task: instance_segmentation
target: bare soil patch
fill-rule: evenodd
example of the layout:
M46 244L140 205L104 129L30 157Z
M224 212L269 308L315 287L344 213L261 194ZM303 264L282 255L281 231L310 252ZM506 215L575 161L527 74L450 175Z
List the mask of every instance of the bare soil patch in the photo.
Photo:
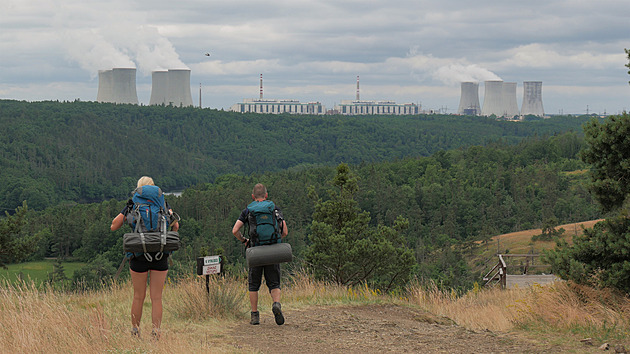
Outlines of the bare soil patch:
M230 332L235 348L247 351L266 353L298 353L302 354L317 353L359 352L370 353L382 352L429 353L536 353L562 352L562 348L537 343L514 334L498 334L487 331L479 332L468 330L457 325L447 318L441 318L419 309L389 304L382 305L324 306L298 310L288 309L283 310L287 322L281 326L276 325L271 311L261 312L261 325L253 326L246 321L238 325Z

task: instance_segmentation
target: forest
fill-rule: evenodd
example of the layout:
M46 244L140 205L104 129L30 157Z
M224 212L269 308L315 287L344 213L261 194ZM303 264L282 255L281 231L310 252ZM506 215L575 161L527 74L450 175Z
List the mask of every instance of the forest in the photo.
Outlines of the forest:
M40 210L54 206L126 198L140 175L152 175L165 191L182 190L199 184L212 183L226 174L248 175L289 170L298 171L314 167L330 167L341 163L364 164L429 156L441 151L499 142L513 145L525 138L551 136L572 130L581 136L581 127L590 117L559 116L552 119L511 122L482 117L442 115L392 116L315 116L244 114L189 107L121 105L90 102L32 102L0 100L0 181L0 209L11 212L26 200L31 209Z
M357 181L357 192L353 197L359 210L368 213L370 226L394 226L400 216L408 221L408 226L400 233L404 248L412 250L414 259L411 272L417 277L436 280L444 286L462 289L470 288L479 275L465 261L463 255L477 241L483 241L497 234L542 226L544 222L558 224L599 218L603 214L586 188L586 165L577 157L585 141L576 132L571 132L549 137L529 137L513 145L503 142L436 152L430 156L409 157L387 162L365 162L347 165ZM231 229L239 214L251 198L251 189L255 183L263 183L268 187L270 199L281 207L290 229L287 241L293 246L295 259L290 268L307 267L307 254L312 243L313 217L317 204L331 198L334 187L331 183L335 176L335 166L322 166L261 173L221 175L212 182L198 184L185 190L180 197L168 196L168 202L182 217L180 233L184 247L174 254L174 265L169 273L173 277L191 273L197 256L220 254L226 259L226 271L235 272L244 269L244 247L231 235ZM82 271L74 274L88 284L113 275L122 257L122 230L111 232L109 228L112 218L122 210L127 199L112 199L98 203L62 204L39 211L29 210L23 234L36 236L36 252L24 257L31 260L53 257L72 259L90 263ZM155 178L159 186L162 180Z

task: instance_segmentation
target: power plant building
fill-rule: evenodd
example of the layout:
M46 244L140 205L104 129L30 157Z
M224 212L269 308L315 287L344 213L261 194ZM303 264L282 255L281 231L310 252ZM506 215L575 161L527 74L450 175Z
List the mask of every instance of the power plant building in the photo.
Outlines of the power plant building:
M168 71L164 70L152 71L152 90L149 105L172 105L178 107L188 107L193 105L190 84L190 69L169 69Z
M544 112L542 98L542 81L523 81L523 100L522 104L521 113L524 116L529 115L540 116L544 116Z
M340 104L334 107L336 112L343 115L413 115L420 114L421 106L417 104L412 103L398 104L392 101L376 101L342 100Z
M322 115L326 113L325 107L319 102L314 102L302 103L297 100L287 100L265 99L259 98L261 99L244 99L243 103L238 103L231 106L230 111L244 113L256 113L279 114L287 113L288 114L301 114Z
M517 82L504 82L502 86L502 101L503 109L502 116L508 118L512 118L519 115L519 111L518 106L516 94Z
M484 99L481 115L486 116L494 115L498 116L502 116L504 111L503 104L503 81L499 80L494 80L490 81L484 81L485 90Z
M97 102L112 102L113 98L113 70L98 70L99 83L97 97Z
M122 104L138 104L138 101L136 87L136 68L114 68L110 70L99 70L99 84L97 96L97 101Z
M481 111L479 97L479 83L475 82L461 82L461 91L460 102L458 110L458 114L471 115L477 115L481 114Z

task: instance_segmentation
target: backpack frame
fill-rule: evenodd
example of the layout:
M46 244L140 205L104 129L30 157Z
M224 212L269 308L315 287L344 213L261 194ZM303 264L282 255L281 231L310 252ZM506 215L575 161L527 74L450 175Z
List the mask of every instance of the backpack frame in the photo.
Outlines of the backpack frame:
M168 229L171 217L168 213L163 193L159 187L148 185L142 186L134 190L132 199L134 203L133 207L127 216L127 221L132 228L134 234L138 234L142 243L145 258L150 262L154 259L148 252L146 246L147 238L145 234L150 233L154 234L159 232L160 248L154 258L159 261L163 256L167 238ZM150 240L154 241L155 237Z
M249 231L248 233L253 246L268 245L270 244L281 243L281 222L282 222L273 202L269 200L265 200L263 201L254 201L247 206L248 211L248 221ZM261 240L259 230L264 234Z

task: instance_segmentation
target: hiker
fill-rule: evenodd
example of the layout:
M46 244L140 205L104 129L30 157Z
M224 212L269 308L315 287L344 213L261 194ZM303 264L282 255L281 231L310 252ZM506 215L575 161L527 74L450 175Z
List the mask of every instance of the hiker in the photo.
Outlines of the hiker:
M156 252L149 252L152 259L150 262L145 256L128 253L130 267L130 271L134 292L131 310L132 334L139 337L139 328L142 315L143 305L146 294L147 281L150 273L150 279L149 283L152 308L152 334L155 339L159 339L162 316L162 293L168 270L168 253L164 253L160 259L156 259ZM133 210L134 202L130 199L119 215L112 221L111 228L112 231L118 230L123 224L126 219L128 214ZM152 177L143 176L138 180L137 185L138 189L144 186L155 186ZM179 227L178 221L174 220L170 225L173 231L177 231ZM171 216L173 212L165 201L166 208Z
M233 235L240 241L248 247L255 247L265 243L277 243L288 234L287 226L280 210L272 201L267 200L268 196L267 190L264 185L259 183L254 186L252 193L253 202L248 205L241 213L232 230ZM258 308L258 294L262 281L263 274L273 302L272 311L277 325L282 325L284 322L284 317L281 310L280 297L281 299L280 280L280 264L273 264L264 266L250 267L248 274L248 286L251 309L251 317L250 324L255 325L260 324ZM263 236L256 233L256 219L252 217L258 208L271 205L270 215L275 219L274 226L277 230L273 232L275 238L271 240L263 240ZM247 223L249 226L249 238L246 238L241 232L241 228Z

